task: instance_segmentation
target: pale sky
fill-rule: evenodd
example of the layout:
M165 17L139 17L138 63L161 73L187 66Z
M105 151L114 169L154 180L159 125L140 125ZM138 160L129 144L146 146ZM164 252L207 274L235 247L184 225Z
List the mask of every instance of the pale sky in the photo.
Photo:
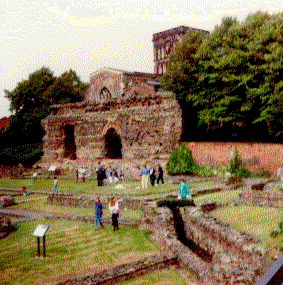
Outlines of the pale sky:
M43 66L47 66L58 75L67 70L74 69L82 80L89 82L89 74L105 66L132 71L153 72L153 57L152 34L167 29L182 25L204 29L212 31L215 25L219 24L224 16L232 16L242 20L249 14L259 10L274 13L283 11L283 0L277 0L177 0L172 1L158 0L123 1L115 0L111 1L97 0L55 0L51 1L37 0L0 0L0 118L9 115L9 102L4 97L4 89L11 90L16 87L17 82L27 78L29 74Z

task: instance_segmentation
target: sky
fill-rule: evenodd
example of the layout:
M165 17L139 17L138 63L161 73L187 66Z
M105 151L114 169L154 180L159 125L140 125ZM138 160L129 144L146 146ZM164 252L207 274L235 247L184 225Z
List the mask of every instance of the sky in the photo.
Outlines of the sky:
M71 69L75 70L82 80L88 82L91 73L103 67L111 67L131 71L153 72L153 55L152 34L181 25L212 31L215 26L221 23L221 19L226 16L232 16L242 20L248 15L257 11L265 11L272 13L283 12L283 0L277 0L178 0L171 1L161 0L141 0L137 1L119 0L108 1L100 0L71 0L67 1L63 0L0 0L0 118L9 115L9 102L4 96L4 90L13 90L20 81L28 78L28 75L43 66L49 67L57 76L65 71Z

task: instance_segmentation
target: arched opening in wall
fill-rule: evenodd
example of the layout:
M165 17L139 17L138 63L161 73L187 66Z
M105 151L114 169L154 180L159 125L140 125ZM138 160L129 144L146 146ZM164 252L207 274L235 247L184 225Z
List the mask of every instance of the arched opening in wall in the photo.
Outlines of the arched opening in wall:
M111 98L111 94L109 90L105 87L103 87L100 92L99 97L100 100L104 100L109 99Z
M64 158L68 158L73 160L76 159L76 148L74 132L74 126L70 125L66 125L64 128Z
M119 135L114 128L109 128L105 135L105 158L117 159L122 158L122 146L121 139Z

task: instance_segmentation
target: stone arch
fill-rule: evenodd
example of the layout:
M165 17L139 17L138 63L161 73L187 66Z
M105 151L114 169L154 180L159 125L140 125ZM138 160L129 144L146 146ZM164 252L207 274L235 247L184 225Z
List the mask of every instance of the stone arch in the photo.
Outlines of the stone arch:
M104 136L105 157L105 158L116 159L122 158L122 143L120 135L117 132L115 128L112 127L108 128Z
M99 96L99 100L106 100L111 98L112 96L111 97L111 92L105 87L103 87L100 91Z

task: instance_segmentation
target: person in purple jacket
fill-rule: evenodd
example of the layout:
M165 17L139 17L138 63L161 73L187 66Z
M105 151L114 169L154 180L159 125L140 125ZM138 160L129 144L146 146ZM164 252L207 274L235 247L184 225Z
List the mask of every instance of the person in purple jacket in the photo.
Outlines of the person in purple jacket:
M102 221L103 213L103 206L99 197L96 198L95 209L96 222L96 226L98 229L101 225L102 228L104 228Z

